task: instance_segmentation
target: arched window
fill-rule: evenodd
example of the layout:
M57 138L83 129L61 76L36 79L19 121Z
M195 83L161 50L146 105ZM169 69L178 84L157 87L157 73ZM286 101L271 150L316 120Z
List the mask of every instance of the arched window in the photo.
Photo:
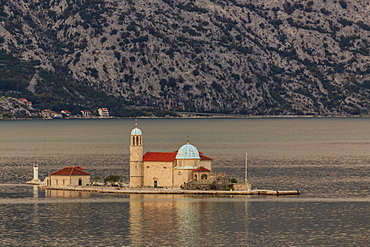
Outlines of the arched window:
M204 179L207 179L207 175L205 174L204 173L201 177L202 181Z
M78 180L78 185L81 186L82 186L82 179L80 177Z

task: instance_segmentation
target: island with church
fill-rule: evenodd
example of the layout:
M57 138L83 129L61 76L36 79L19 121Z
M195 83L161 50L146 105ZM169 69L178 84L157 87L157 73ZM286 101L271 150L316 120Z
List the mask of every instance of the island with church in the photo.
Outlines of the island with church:
M143 134L136 124L130 135L130 178L129 185L116 187L108 186L92 186L91 179L91 174L85 171L82 167L78 166L65 167L57 171L51 173L42 182L38 177L38 167L36 163L34 165L34 178L26 184L38 185L40 188L48 190L66 190L96 192L135 194L219 194L242 195L300 195L300 190L290 190L286 191L259 189L252 189L252 185L248 182L246 173L244 183L238 183L234 180L229 178L226 173L216 173L212 172L212 159L201 152L193 145L188 142L182 146L177 151L171 152L147 152L143 155Z

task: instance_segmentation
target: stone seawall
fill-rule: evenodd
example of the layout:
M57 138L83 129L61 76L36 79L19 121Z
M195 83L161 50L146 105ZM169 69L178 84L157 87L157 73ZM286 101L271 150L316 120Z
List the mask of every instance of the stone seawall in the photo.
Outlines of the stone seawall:
M153 188L131 188L105 187L83 186L75 186L61 187L39 186L40 189L51 190L81 191L87 192L106 193L129 194L188 194L221 195L273 195L277 196L282 195L299 195L301 191L295 190L284 191L272 190L262 190L258 189L243 191L233 191L211 190L189 190L175 189Z

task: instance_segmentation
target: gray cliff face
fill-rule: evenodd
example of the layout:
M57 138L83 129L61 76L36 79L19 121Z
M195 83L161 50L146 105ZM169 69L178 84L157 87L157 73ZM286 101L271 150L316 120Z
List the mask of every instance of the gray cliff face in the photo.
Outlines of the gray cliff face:
M5 118L27 118L34 117L32 118L40 117L41 115L39 111L31 106L28 105L24 102L18 99L13 98L9 97L0 97L0 119Z
M137 1L99 0L90 1L76 0L54 0L48 1L30 0L26 1L3 1L0 11L0 47L26 61L40 60L40 68L69 77L73 83L85 85L108 95L141 105L159 109L175 109L187 111L203 111L251 114L364 114L369 112L370 78L369 56L370 36L370 6L366 0L287 1L269 0L235 0L225 1L213 0L185 1L165 0ZM31 86L32 90L43 90L36 70Z

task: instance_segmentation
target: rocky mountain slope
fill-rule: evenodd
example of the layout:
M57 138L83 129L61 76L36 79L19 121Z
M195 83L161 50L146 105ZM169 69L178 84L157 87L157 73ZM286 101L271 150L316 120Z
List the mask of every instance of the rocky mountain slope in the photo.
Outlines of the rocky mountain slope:
M188 1L176 0L54 0L46 1L36 0L18 1L2 0L0 7L0 73L0 90L27 90L37 96L47 94L64 107L73 102L87 106L94 104L95 95L85 93L91 89L101 95L107 95L115 101L114 107L129 107L143 106L156 109L252 114L369 114L370 78L369 56L370 38L370 6L366 0L325 0L321 1L291 0L192 0Z
M0 97L0 119L5 118L34 118L41 117L41 115L39 111L21 100L9 97Z

